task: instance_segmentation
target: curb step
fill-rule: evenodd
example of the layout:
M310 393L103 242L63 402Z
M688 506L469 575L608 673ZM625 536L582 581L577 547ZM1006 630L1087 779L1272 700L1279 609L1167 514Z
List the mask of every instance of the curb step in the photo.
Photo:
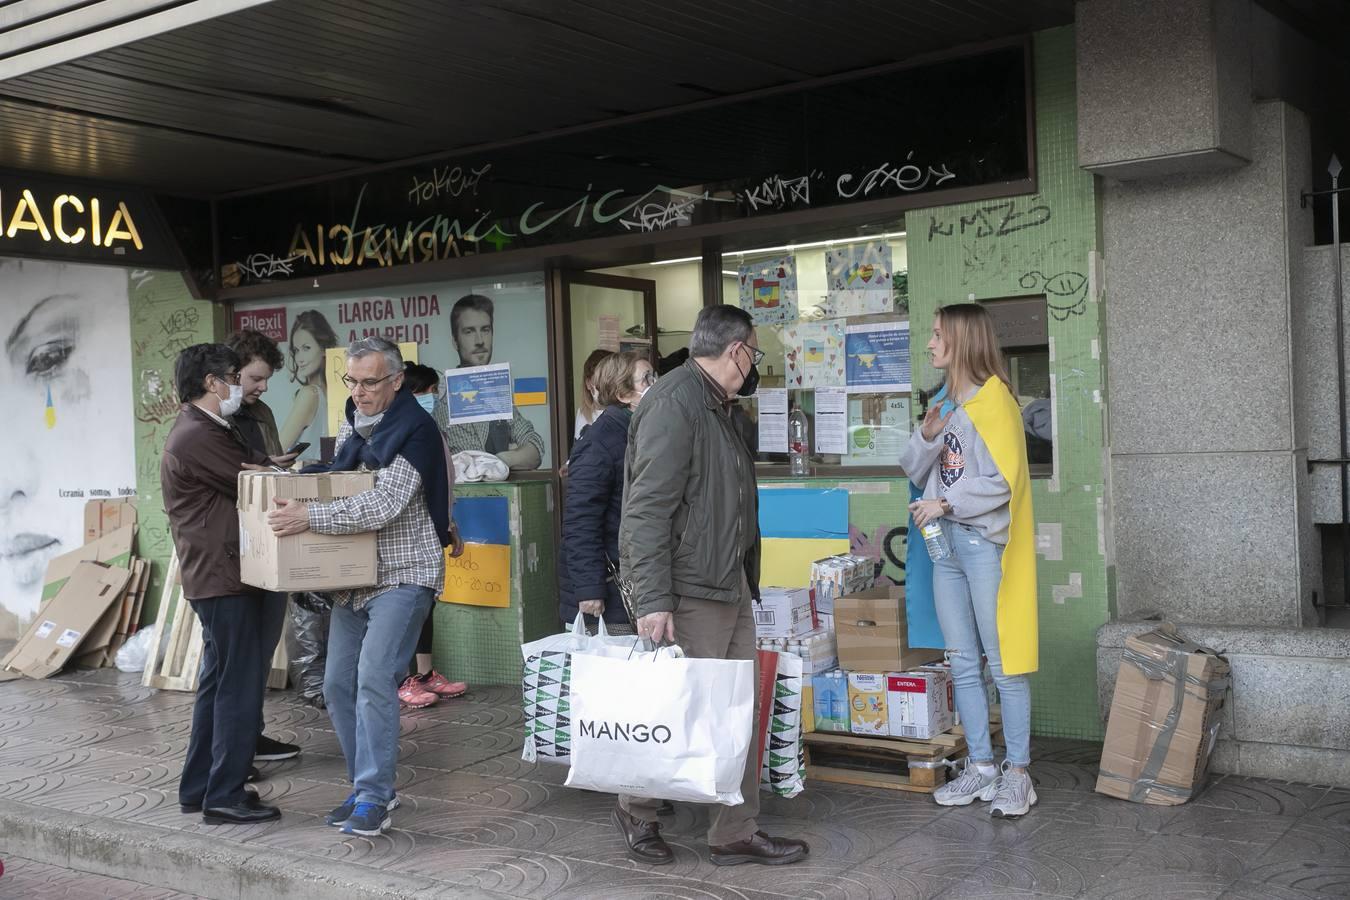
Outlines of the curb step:
M505 895L419 876L385 872L347 862L271 847L259 847L156 827L47 808L17 801L0 800L0 856L20 857L81 872L120 878L218 900L257 900L284 896L288 900L396 900L400 898L459 898L501 900Z

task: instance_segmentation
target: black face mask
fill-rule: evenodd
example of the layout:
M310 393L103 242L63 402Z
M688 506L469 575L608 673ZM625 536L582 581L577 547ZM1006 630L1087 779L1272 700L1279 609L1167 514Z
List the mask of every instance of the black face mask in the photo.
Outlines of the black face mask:
M737 392L737 396L748 397L754 395L758 385L760 376L756 364L752 363L747 373L745 373L743 383ZM739 373L739 364L736 365Z

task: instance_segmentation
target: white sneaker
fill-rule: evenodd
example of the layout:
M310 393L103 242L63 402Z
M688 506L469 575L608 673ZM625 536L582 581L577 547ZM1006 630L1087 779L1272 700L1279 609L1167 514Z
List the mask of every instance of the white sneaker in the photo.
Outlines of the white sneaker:
M933 795L936 804L944 806L965 806L977 799L985 801L992 799L994 789L999 779L997 774L983 774L973 762L967 759L963 771L959 777L939 788Z
M1023 816L1038 802L1031 777L1025 772L1013 772L1005 761L1002 774L998 779L995 786L990 811L991 816L999 818L1009 818Z

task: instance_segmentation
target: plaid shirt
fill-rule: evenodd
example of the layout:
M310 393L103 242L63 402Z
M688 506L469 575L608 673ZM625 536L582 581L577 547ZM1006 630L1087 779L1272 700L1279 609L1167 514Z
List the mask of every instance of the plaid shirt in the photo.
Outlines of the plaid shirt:
M445 570L444 553L428 510L420 474L402 455L395 457L389 466L376 471L376 488L353 496L324 503L311 503L308 508L310 530L324 534L349 534L378 531L378 583L374 586L333 592L334 602L360 610L373 598L401 584L411 584L429 588L438 593L442 590ZM351 424L343 422L337 438L338 449L352 435Z
M490 422L478 422L455 424L449 424L446 400L443 396L438 398L432 414L444 434L452 454L467 450L485 451L488 439ZM541 461L545 455L543 439L518 409L514 409L510 427L511 443L522 448L528 444L533 446L539 451Z

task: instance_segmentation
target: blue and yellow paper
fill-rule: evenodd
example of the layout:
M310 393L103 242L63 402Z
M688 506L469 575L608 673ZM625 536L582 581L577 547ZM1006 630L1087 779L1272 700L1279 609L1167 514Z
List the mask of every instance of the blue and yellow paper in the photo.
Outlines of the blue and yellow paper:
M529 378L517 378L514 383L514 393L513 398L515 406L538 406L547 404L547 379L543 377L533 377Z
M834 489L762 488L759 492L759 522L762 540L760 584L766 586L794 588L810 586L812 561L833 555L848 553L850 548L848 533L848 491Z
M439 599L443 602L477 606L508 607L510 602L511 557L508 498L503 497L466 497L455 500L454 518L464 542L464 553L458 558L451 558L447 547L445 585Z

